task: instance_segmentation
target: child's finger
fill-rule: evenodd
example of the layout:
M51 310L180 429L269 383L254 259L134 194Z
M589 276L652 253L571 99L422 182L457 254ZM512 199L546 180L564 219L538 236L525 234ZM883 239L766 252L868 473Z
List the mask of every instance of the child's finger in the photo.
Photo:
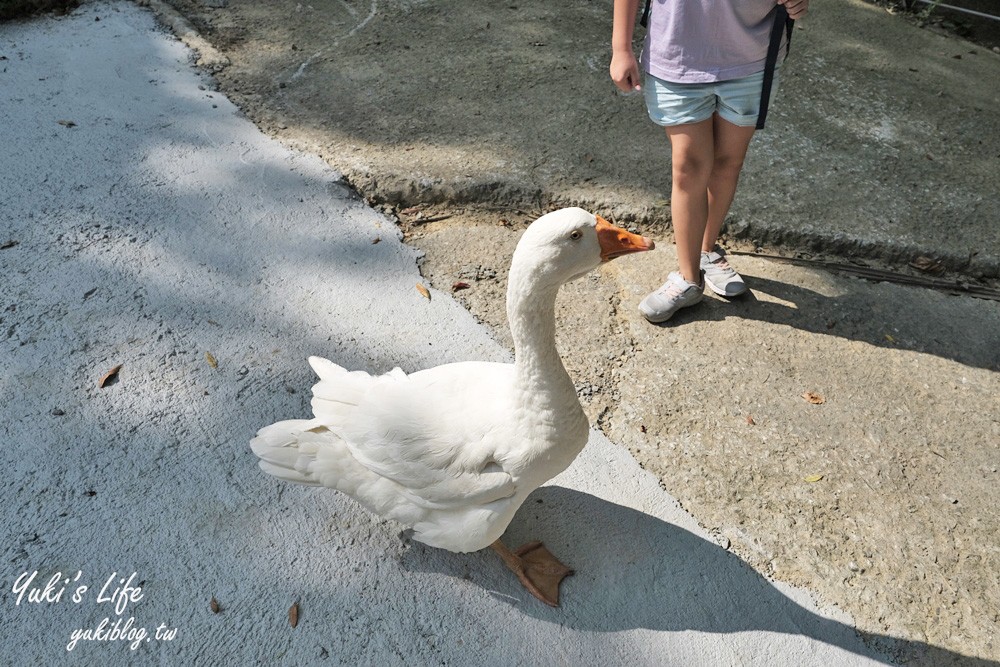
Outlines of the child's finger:
M808 6L808 0L778 0L778 4L784 5L790 17L794 19L798 19L806 13Z

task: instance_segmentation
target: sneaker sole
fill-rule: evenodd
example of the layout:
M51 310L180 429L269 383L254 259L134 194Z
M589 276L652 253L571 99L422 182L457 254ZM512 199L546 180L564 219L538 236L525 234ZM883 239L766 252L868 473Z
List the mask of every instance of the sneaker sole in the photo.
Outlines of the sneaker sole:
M647 321L651 323L657 324L665 322L672 318L676 311L667 316L662 318L658 318L648 315L644 312L640 310L640 312Z
M702 301L702 299L698 299L698 300L680 307L664 317L656 317L648 315L640 307L638 310L648 322L656 324L665 322L669 320L681 310L696 305Z

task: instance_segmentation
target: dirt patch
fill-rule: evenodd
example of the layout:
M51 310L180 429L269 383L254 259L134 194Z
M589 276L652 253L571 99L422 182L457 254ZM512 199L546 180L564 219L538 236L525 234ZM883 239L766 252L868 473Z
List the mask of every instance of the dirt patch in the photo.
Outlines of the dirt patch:
M995 496L1000 458L1000 363L996 343L1000 314L998 303L832 276L819 271L740 257L754 295L731 304L712 297L669 327L650 327L635 311L640 296L662 280L674 260L668 242L660 252L624 259L563 290L559 302L561 351L592 421L637 458L701 522L762 573L809 587L852 614L862 630L905 638L898 657L929 665L998 656L994 635L1000 607L1000 543ZM502 299L510 253L523 225L554 204L580 203L669 241L668 161L659 130L641 122L640 99L618 97L606 79L609 7L590 3L470 5L453 2L231 2L220 8L174 1L230 64L216 67L219 85L258 125L296 147L325 156L371 202L401 217L408 241L425 252L422 271L441 291L466 283L455 295L509 347ZM930 254L947 270L980 277L998 276L995 181L1000 148L994 89L983 85L995 57L920 31L905 36L932 50L905 59L899 42L888 48L877 9L849 2L850 12L817 23L829 32L827 51L798 38L799 67L785 71L786 103L774 110L783 132L764 135L755 148L728 230L742 244L906 264L919 254ZM929 97L911 96L942 81L949 84ZM821 405L802 398L810 391L823 397ZM962 116L946 110L961 101Z

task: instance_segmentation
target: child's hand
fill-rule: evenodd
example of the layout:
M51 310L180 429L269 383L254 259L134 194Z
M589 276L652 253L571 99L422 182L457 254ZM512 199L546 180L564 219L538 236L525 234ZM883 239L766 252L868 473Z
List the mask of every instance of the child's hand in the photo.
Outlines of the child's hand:
M641 90L640 81L641 81L638 64L633 53L630 51L613 52L610 68L610 76L617 87L622 91L627 93Z
M800 18L806 14L808 8L809 0L777 0L777 4L785 6L786 9L790 18L796 20Z

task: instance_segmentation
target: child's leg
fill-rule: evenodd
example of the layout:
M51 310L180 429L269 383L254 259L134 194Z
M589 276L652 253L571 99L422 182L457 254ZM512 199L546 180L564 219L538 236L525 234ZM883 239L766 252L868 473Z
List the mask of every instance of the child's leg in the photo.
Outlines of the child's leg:
M703 121L685 125L669 126L665 128L671 144L672 173L671 217L674 231L680 274L689 282L697 284L701 283L700 272L700 253L703 240L707 233L710 206L708 193L714 162L713 117Z
M736 125L722 118L717 113L712 116L713 142L714 152L711 171L707 186L707 222L701 242L700 251L711 252L715 246L725 218L732 203L747 150L755 130L754 126L745 127Z

